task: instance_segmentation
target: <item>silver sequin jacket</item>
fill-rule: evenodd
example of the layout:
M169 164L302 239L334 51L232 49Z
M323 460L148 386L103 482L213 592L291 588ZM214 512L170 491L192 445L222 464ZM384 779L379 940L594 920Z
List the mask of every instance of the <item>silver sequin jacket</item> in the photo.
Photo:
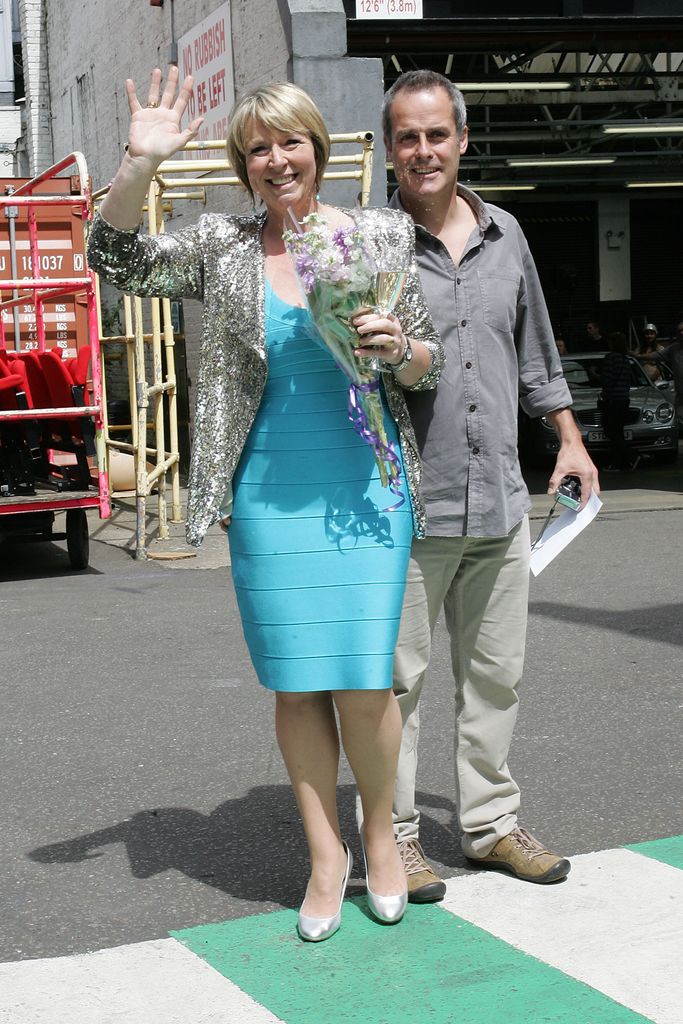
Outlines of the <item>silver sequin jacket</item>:
M194 225L166 234L145 237L137 229L121 231L112 227L98 214L93 223L88 246L88 262L103 278L124 291L143 296L189 297L203 301L202 342L196 389L196 404L189 484L186 534L188 543L198 546L209 527L218 520L221 506L261 400L267 376L264 261L261 239L264 215L248 216L206 214ZM436 387L443 360L443 347L435 329L417 276L413 223L405 214L387 209L343 211L356 221L379 270L410 269L396 312L405 334L422 342L432 353L432 367L411 389L420 390ZM420 465L416 442L402 390L390 372L382 374L389 407L397 423L404 463L413 505L414 533L419 537L424 536L425 510L419 493Z

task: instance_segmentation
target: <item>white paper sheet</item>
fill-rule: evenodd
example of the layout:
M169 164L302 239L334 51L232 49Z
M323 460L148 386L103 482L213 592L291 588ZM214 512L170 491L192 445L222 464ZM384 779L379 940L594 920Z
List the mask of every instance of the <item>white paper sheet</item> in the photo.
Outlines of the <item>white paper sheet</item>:
M532 574L536 576L581 532L593 521L602 506L602 502L597 495L593 492L584 508L579 511L567 509L547 527L542 537L534 547L531 553L530 568Z

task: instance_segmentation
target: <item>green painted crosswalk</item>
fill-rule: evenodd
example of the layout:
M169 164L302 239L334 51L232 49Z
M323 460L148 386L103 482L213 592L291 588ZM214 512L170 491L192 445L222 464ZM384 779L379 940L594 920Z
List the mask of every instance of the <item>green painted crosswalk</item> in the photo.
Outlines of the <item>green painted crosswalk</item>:
M500 1008L506 1024L552 1023L557 1024L637 1024L647 1019L437 906L410 906L401 927L381 927L369 918L364 896L345 903L343 930L330 942L306 946L295 937L295 912L287 911L174 933L176 938L287 1024L414 1024L418 1021L433 1024L482 1024L492 1019L492 1008Z
M625 848L683 870L683 836L678 836L630 845Z
M683 987L679 950L683 949L683 836L573 857L570 879L553 886L533 886L496 872L471 872L448 879L446 897L440 905L410 906L399 926L381 926L370 917L364 895L344 901L342 928L331 940L318 944L302 943L295 933L296 911L288 910L174 931L171 936L76 956L0 964L0 1024L493 1024L683 1024Z

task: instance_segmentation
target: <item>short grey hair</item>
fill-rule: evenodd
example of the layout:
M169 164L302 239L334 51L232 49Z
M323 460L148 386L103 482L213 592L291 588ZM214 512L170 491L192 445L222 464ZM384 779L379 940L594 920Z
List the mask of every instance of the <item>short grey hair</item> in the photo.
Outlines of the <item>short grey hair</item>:
M460 137L467 123L467 113L465 101L463 94L448 78L437 72L426 69L421 69L403 73L385 94L384 98L382 114L384 136L390 140L392 135L391 114L391 108L394 100L400 92L415 92L423 90L433 90L440 88L444 90L451 100L457 135Z

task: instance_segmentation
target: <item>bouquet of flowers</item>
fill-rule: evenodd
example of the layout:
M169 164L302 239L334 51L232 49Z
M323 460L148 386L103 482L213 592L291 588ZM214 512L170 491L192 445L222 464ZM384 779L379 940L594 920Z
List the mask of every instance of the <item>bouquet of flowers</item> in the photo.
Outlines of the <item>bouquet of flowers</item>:
M404 500L399 490L400 464L393 443L389 443L385 432L380 390L379 367L377 360L356 357L355 350L362 344L351 320L361 312L376 312L384 315L392 311L400 295L406 276L405 271L378 271L365 247L361 233L356 226L337 228L331 234L324 220L314 213L304 218L301 224L292 216L294 227L283 234L286 247L291 256L319 337L349 380L349 418L355 430L373 449L382 485Z

